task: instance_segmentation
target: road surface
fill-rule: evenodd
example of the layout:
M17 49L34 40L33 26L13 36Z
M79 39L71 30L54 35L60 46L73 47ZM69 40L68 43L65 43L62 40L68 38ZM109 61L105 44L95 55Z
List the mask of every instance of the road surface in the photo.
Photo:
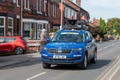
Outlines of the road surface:
M82 70L78 67L72 66L52 66L52 68L50 69L43 69L41 64L40 57L39 53L31 54L25 54L21 56L28 60L27 61L23 63L15 64L3 67L0 68L0 80L120 80L119 73L120 75L120 44L120 40L115 40L117 41L111 41L97 44L98 48L98 60L96 64L91 64L89 65L87 70ZM16 56L15 58L19 57L20 56ZM7 55L6 58L7 60Z

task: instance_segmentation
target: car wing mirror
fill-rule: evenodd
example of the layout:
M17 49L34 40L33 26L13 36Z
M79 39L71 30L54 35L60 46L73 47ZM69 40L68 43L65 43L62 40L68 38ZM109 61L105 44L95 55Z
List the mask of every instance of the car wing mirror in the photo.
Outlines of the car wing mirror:
M90 42L92 42L92 40L93 39L89 38L87 40L88 44Z
M51 38L49 37L45 39L48 41L46 42L50 42L51 40Z

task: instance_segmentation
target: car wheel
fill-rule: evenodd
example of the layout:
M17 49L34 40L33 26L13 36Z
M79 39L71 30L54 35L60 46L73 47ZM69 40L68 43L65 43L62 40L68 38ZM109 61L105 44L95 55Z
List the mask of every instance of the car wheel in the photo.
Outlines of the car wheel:
M91 60L90 62L92 63L96 63L97 59L97 51L94 51L94 56Z
M23 54L24 51L22 47L16 47L14 51L16 53L14 54L20 55L18 54Z
M45 69L49 69L51 65L46 63L42 63L43 68Z
M84 57L84 59L82 63L81 67L83 70L87 68L88 64L88 58L86 54Z

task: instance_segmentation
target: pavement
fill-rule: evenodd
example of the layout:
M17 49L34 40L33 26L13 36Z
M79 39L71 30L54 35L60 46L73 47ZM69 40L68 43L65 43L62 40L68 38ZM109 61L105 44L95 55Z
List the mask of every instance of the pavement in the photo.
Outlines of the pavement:
M2 68L13 65L27 62L35 58L39 58L40 54L38 53L32 53L28 54L16 55L3 56L0 56L0 68Z

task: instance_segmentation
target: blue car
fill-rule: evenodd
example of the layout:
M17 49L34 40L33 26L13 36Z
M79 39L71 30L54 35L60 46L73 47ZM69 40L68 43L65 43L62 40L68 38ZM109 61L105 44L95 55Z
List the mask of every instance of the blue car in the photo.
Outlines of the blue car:
M43 49L40 53L41 53L41 59L43 68L50 68L52 64L53 65L80 65L82 69L86 69L88 65L89 62L95 63L97 59L97 48L96 43L92 36L92 35L89 31L83 30L61 30L57 32L56 32L53 38L45 45Z

